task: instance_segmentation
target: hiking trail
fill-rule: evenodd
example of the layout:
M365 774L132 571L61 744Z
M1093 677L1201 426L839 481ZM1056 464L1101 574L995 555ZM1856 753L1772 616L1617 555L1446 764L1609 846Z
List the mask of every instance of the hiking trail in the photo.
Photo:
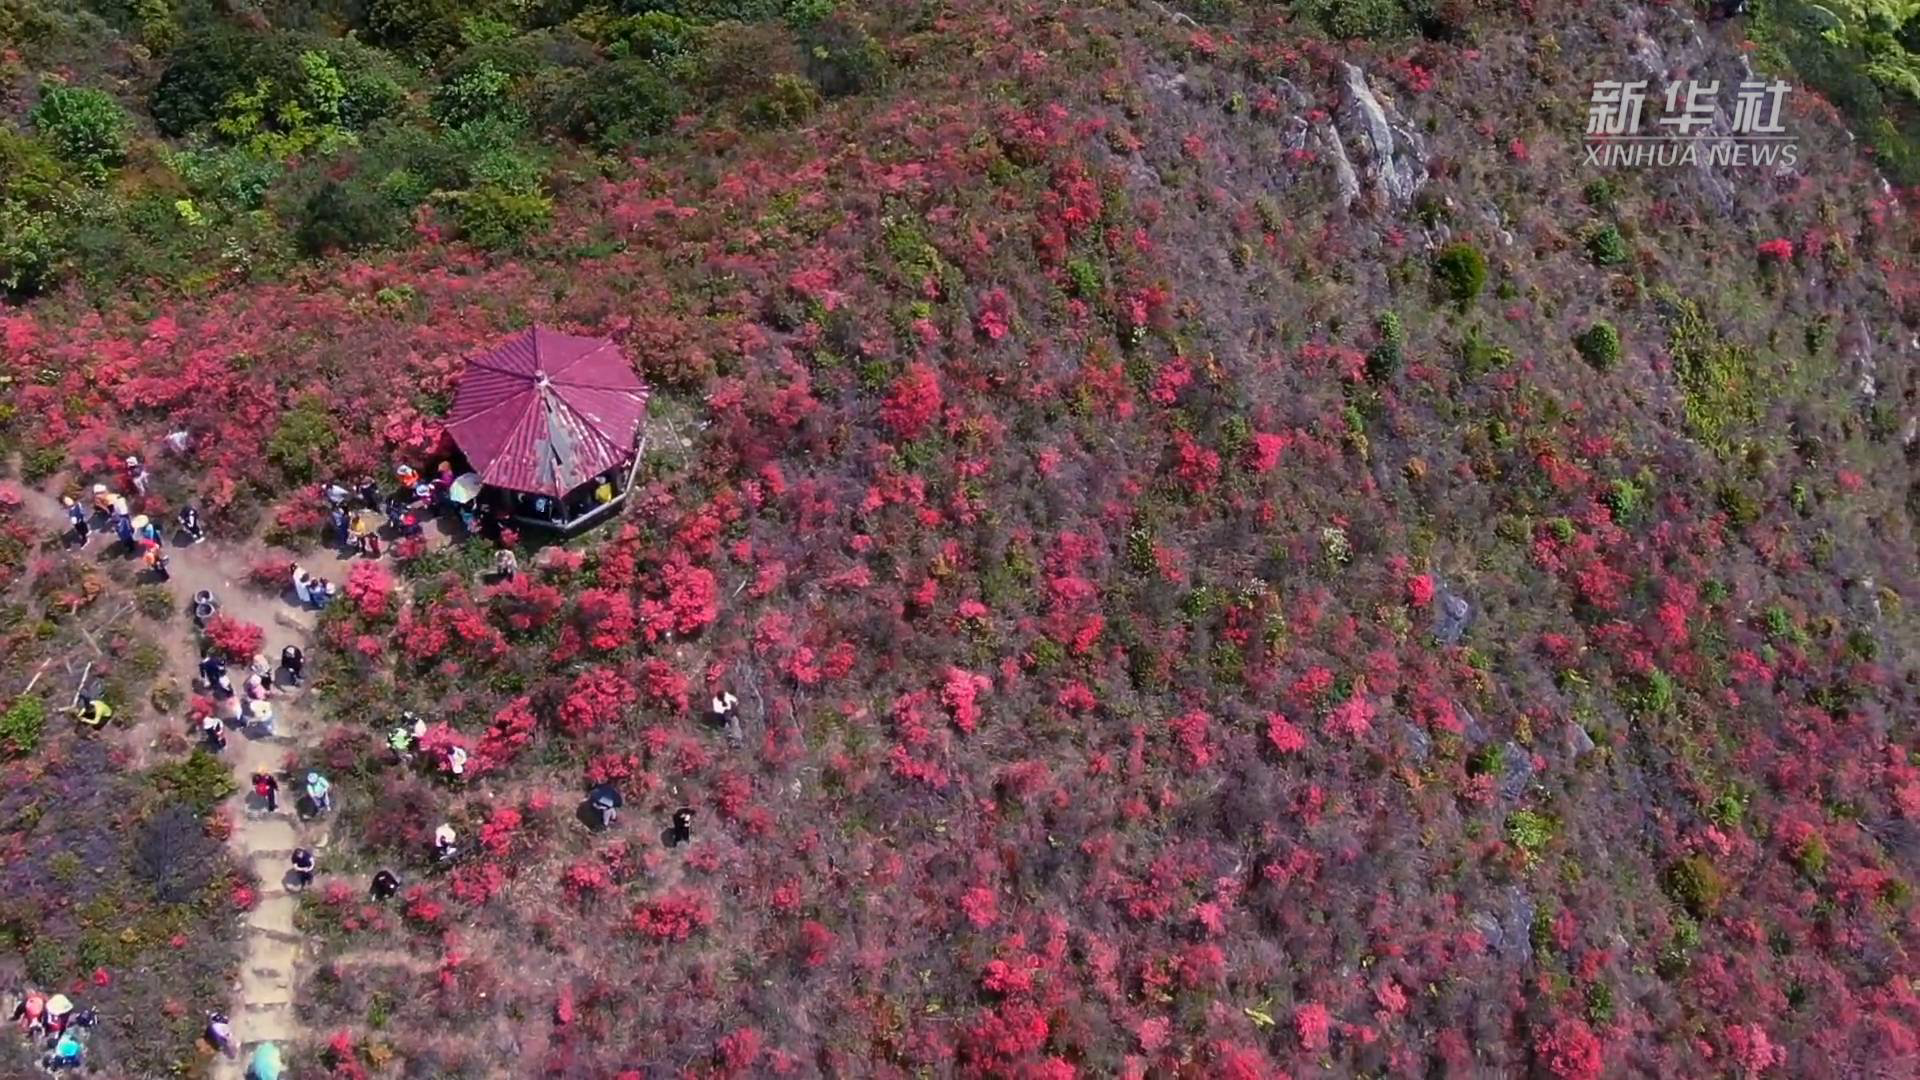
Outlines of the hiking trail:
M217 1061L211 1074L218 1080L242 1080L253 1049L271 1040L286 1050L308 1035L296 1012L295 990L298 967L306 960L306 942L295 926L300 894L290 887L290 856L297 846L311 850L325 873L330 814L302 822L298 812L305 781L282 777L278 810L269 814L251 786L254 772L281 773L290 749L310 745L318 734L305 687L290 689L276 670L275 735L261 736L230 728L226 757L239 789L225 807L234 823L228 845L260 882L255 906L245 914L237 984L225 1009L232 1023L237 1056ZM192 546L168 546L172 573L168 584L184 606L201 589L214 593L222 613L266 629L265 654L277 664L280 648L293 643L311 655L317 612L300 608L289 587L279 595L265 596L245 583L248 547L211 539ZM300 562L317 575L344 582L346 564L329 551L304 554ZM169 655L197 681L198 645L191 630L170 642ZM245 677L245 664L232 667L236 690Z

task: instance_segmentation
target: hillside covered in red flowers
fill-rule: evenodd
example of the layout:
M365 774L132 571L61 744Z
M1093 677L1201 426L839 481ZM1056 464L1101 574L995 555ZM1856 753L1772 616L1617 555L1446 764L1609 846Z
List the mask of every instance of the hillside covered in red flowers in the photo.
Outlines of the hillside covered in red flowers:
M520 535L522 574L498 583L487 544L409 545L358 566L321 624L312 664L331 732L297 764L327 769L341 795L334 850L301 918L325 952L299 997L316 1033L297 1076L1665 1076L1902 1076L1920 1066L1916 636L1916 286L1912 214L1811 89L1788 97L1798 168L1595 170L1579 160L1586 96L1597 78L1742 77L1741 23L1697 23L1672 5L1533 5L1464 13L1454 32L1338 45L1300 12L969 3L842 5L886 61L886 75L777 127L691 109L652 139L554 174L551 217L520 246L487 252L422 208L409 245L118 297L72 283L0 311L10 479L5 572L44 583L71 557L18 506L154 455L153 513L197 502L220 543L270 539L266 577L321 540L320 480L447 456L441 423L466 356L532 322L615 337L655 387L640 489L619 522L561 547ZM464 779L395 763L383 740L402 708L429 717L428 756L467 749ZM592 783L625 792L621 822L592 835L572 811ZM477 850L449 873L430 868L432 828L448 820ZM365 899L376 866L408 883L393 905ZM740 697L734 729L703 721L710 694ZM696 809L692 843L662 843L669 812ZM8 610L39 613L63 598L19 586ZM407 960L374 969L332 960L375 949ZM194 433L185 462L157 451L172 430Z

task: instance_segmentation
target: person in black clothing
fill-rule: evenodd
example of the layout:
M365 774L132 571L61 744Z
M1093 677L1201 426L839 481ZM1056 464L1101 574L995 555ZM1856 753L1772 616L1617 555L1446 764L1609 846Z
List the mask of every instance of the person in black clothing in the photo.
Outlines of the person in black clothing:
M371 882L370 892L374 899L382 901L390 899L399 891L400 884L396 876L390 870L382 869L376 873Z
M189 543L197 543L204 539L204 530L201 526L197 509L191 505L186 505L180 511L177 519L181 530L189 537Z
M691 836L691 824L694 817L694 812L691 808L683 807L674 812L671 827L668 833L668 842L670 846L677 846L690 842Z
M227 666L224 660L215 653L207 653L200 662L200 674L210 689L216 689L221 687L223 678L227 675Z
M313 854L305 848L297 848L292 852L291 863L296 884L302 891L311 885L314 873L315 863Z
M303 683L304 653L297 645L290 644L283 648L281 656L281 663L288 673L290 684L297 687Z

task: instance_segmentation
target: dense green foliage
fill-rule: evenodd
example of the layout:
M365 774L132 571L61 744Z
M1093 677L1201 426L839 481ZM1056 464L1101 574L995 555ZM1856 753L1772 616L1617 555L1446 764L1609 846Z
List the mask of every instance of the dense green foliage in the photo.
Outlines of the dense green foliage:
M89 88L52 85L45 88L40 101L30 113L30 122L47 140L58 155L91 179L104 179L109 168L123 160L128 121L117 102L104 92Z
M1839 108L1853 130L1873 148L1877 163L1898 184L1920 183L1920 12L1912 4L1883 0L1831 0L1818 4L1802 0L1757 0L1751 6L1750 37L1761 46L1758 60L1770 69L1789 69Z
M42 73L36 93L0 134L0 290L22 297L70 280L103 288L198 289L227 278L277 276L300 258L414 244L420 235L450 236L483 248L517 248L535 242L552 221L554 176L589 177L651 143L702 127L778 127L808 120L828 98L870 90L886 81L891 59L864 24L826 0L635 0L609 8L566 1L471 6L443 0L371 0L365 4L269 5L258 18L227 15L198 4L135 4L95 10L82 5L0 11L0 36L32 42L27 63ZM134 77L104 68L121 51L133 57Z
M1456 243L1442 249L1434 258L1433 270L1436 286L1444 297L1463 307L1477 297L1484 287L1487 275L1487 268L1484 256L1472 244Z
M1597 369L1609 370L1616 366L1621 356L1621 339L1617 330L1611 323L1599 319L1576 337L1576 346L1582 357Z
M37 698L24 696L14 701L0 716L0 755L19 756L32 753L39 745L44 723L44 704Z

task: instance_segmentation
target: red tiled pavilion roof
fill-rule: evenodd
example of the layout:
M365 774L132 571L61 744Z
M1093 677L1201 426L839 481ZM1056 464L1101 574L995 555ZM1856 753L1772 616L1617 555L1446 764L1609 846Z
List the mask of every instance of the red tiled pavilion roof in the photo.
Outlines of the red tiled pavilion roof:
M559 497L611 469L631 463L636 436L644 422L649 391L619 347L608 339L565 334L537 325L471 360L459 383L445 427L486 485L515 491Z

